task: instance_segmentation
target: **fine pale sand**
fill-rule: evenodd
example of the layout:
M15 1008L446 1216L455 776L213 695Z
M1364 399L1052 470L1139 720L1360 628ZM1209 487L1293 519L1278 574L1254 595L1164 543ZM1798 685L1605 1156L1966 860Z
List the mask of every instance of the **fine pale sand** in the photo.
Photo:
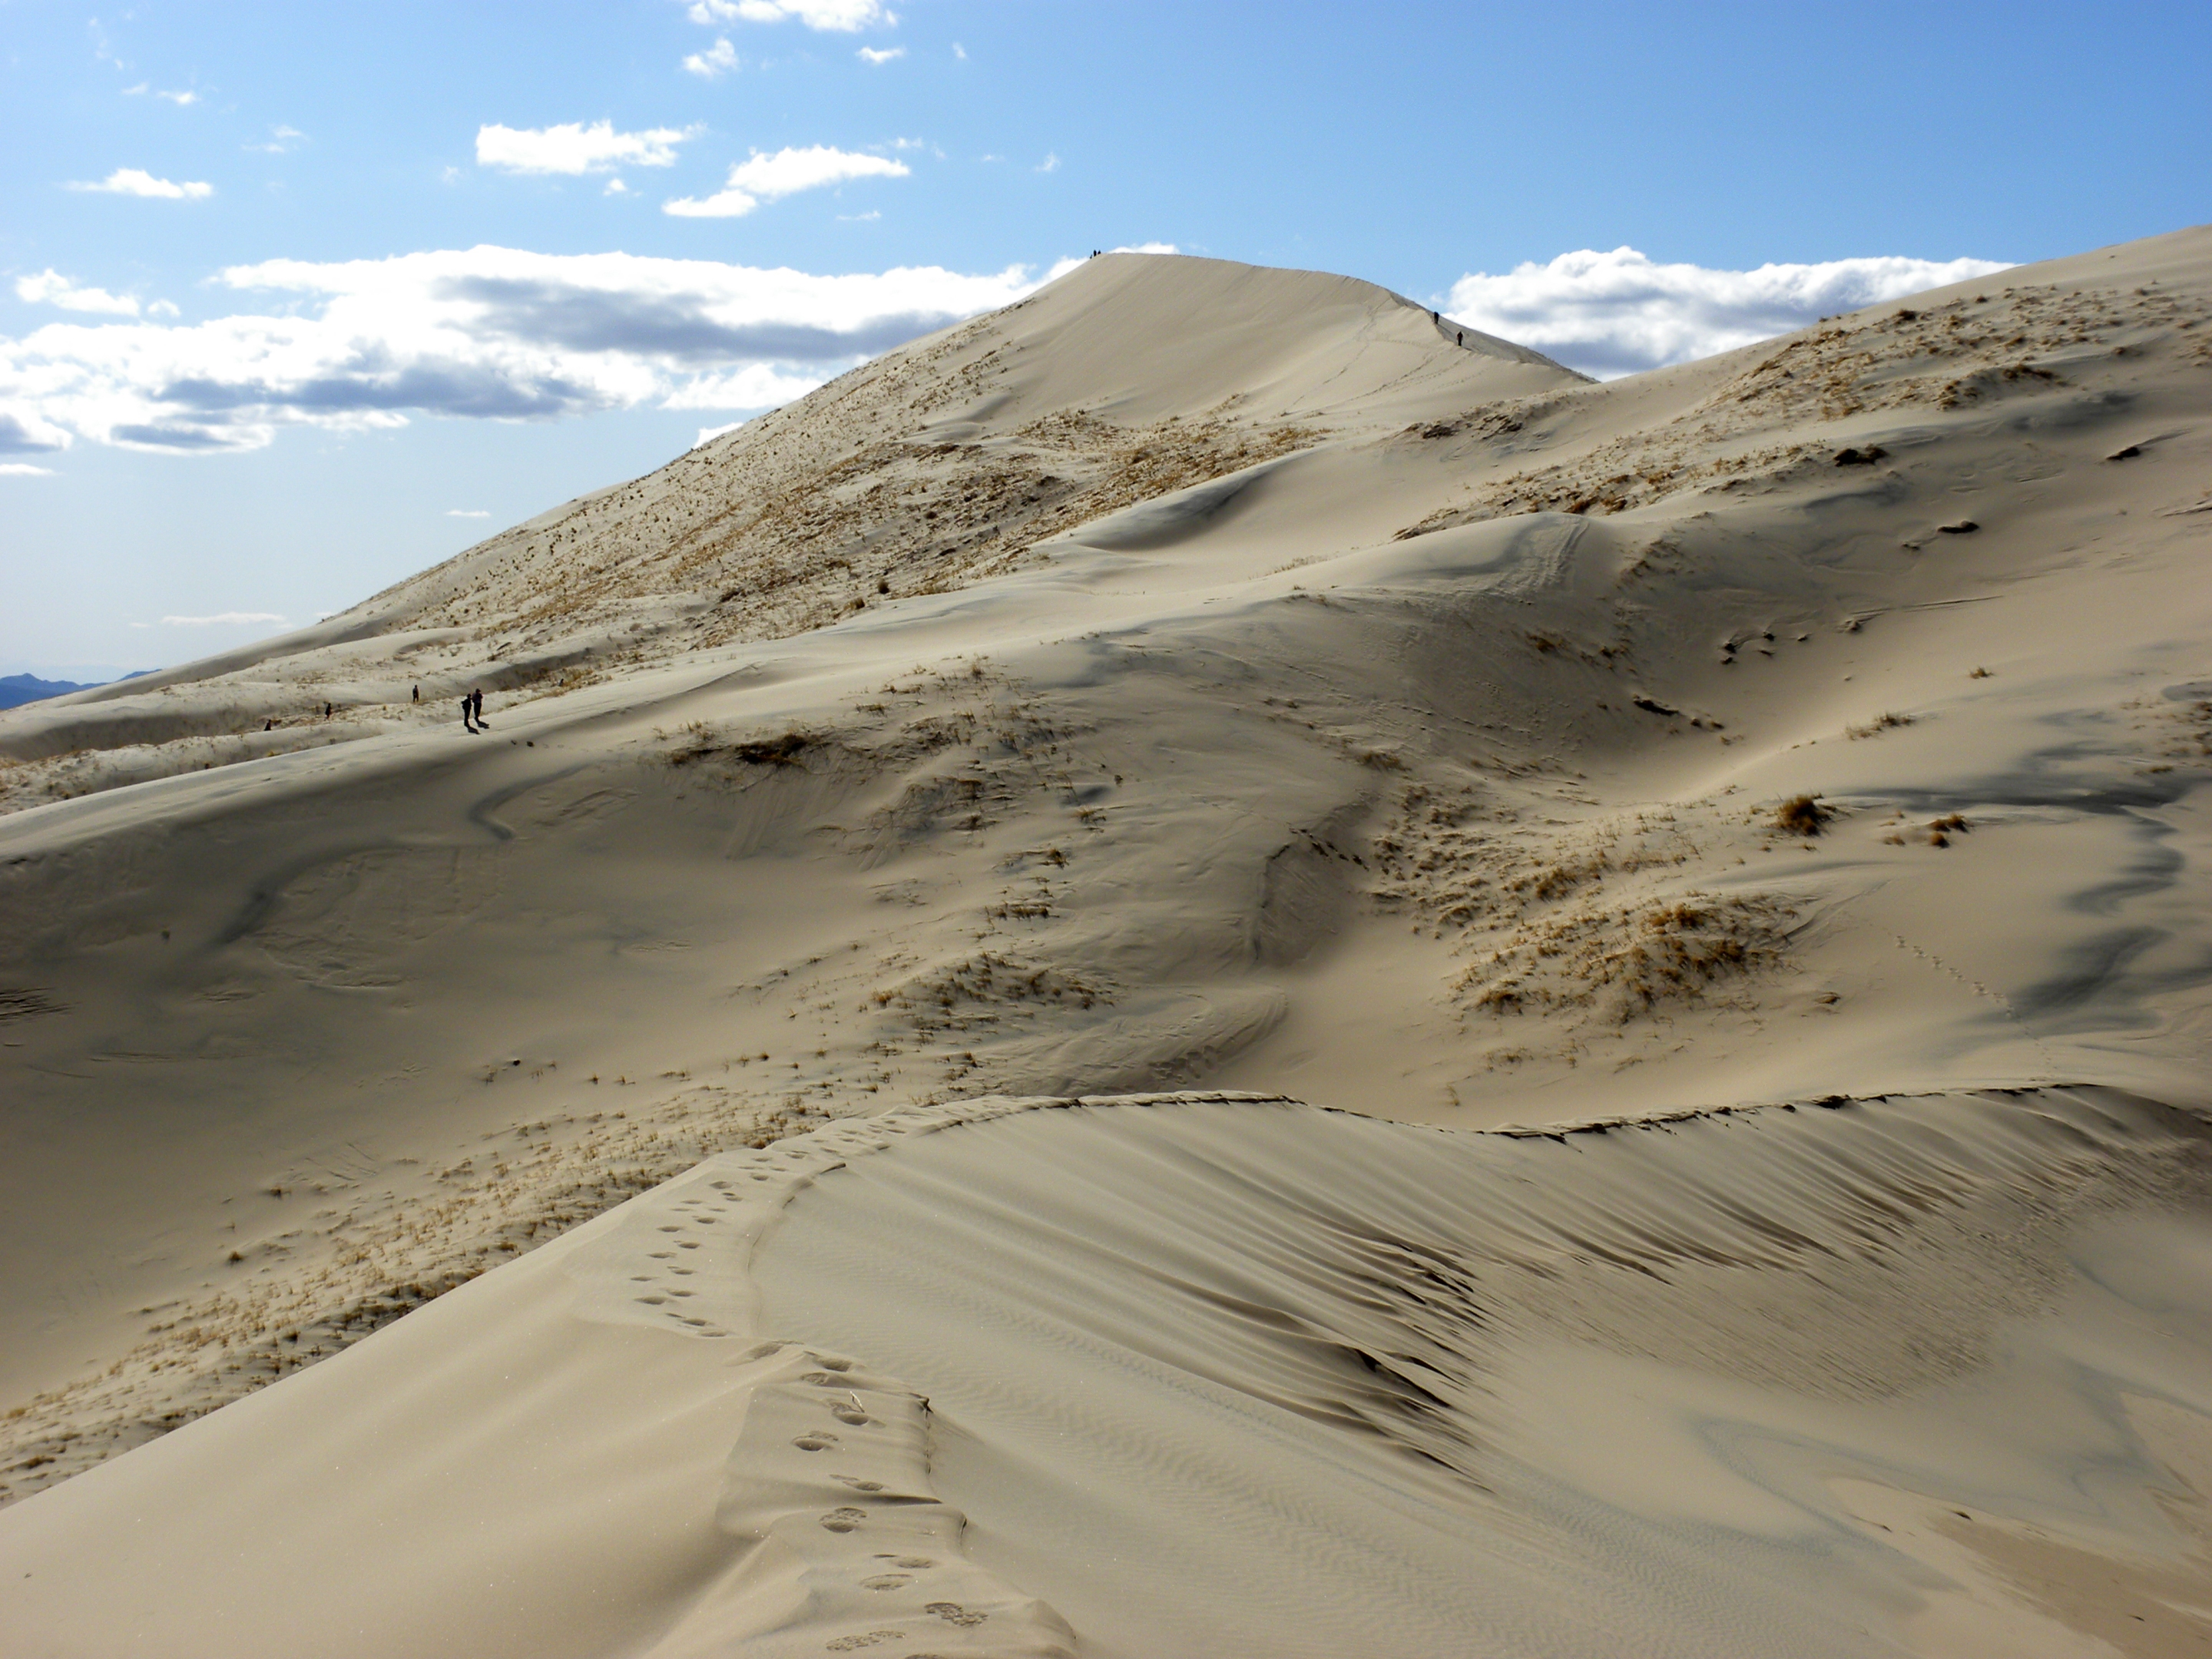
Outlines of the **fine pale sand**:
M2212 232L2189 231L1885 305L1742 353L1601 386L1353 280L1152 255L1103 256L1022 304L901 350L641 480L547 514L301 635L0 717L0 1631L40 1654L2184 1654L2212 1646L2212 1200L2207 771L2212 765ZM464 732L457 697L486 689L489 729Z

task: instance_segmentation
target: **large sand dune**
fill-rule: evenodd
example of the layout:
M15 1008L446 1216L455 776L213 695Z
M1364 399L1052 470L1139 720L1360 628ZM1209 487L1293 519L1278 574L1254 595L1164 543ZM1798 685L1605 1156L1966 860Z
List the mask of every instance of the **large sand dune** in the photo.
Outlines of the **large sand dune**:
M2212 233L2195 230L1885 305L1737 355L1601 386L1352 280L1164 257L1107 255L1012 309L916 343L639 481L545 514L307 632L210 662L0 714L0 1621L52 1652L2186 1652L2211 1635L2203 1549L2208 753L2212 755ZM875 1493L835 1503L782 1425L836 1374ZM1870 1102L1530 1140L1484 1132L1833 1096ZM1347 1112L1223 1099L1042 1113L975 1101L1194 1088L1295 1097ZM653 1242L706 1206L745 1237L681 1274ZM464 733L455 698L488 689L489 731Z

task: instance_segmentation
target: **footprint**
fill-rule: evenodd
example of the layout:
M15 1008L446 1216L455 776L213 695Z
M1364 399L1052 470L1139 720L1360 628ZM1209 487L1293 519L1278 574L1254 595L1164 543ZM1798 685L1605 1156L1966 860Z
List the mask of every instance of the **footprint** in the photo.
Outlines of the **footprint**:
M857 1405L840 1404L831 1407L831 1415L838 1420L850 1426L857 1426L867 1424L872 1420L866 1412Z
M889 1573L878 1575L860 1581L863 1588L877 1591L887 1591L904 1587L913 1582L910 1575L901 1573Z
M847 1534L858 1530L866 1520L866 1512L857 1508L847 1506L834 1510L820 1517L820 1523L824 1529L839 1534Z
M885 1489L884 1483L846 1475L838 1475L832 1478L856 1491L872 1493L881 1492Z
M799 1449L811 1452L838 1448L838 1437L833 1434L817 1432L803 1435L794 1439L793 1444Z
M906 1569L921 1570L931 1568L936 1564L931 1559L911 1556L897 1558L895 1563L896 1566Z
M827 1650L832 1652L848 1652L875 1646L884 1641L898 1639L899 1632L878 1630L863 1634L836 1638L826 1644Z
M657 1295L637 1297L637 1301L648 1305L660 1305L665 1303L666 1297Z
M983 1613L966 1610L955 1602L938 1601L925 1604L924 1610L951 1624L964 1628L970 1628L986 1621L988 1615Z

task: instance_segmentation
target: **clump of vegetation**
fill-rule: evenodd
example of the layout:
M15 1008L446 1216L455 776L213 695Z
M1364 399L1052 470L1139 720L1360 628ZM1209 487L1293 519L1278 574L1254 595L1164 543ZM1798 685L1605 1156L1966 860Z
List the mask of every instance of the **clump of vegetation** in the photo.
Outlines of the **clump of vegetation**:
M1853 741L1869 738L1886 731L1909 726L1914 723L1913 716L1886 712L1865 725L1845 727L1845 736Z
M1774 828L1780 832L1809 838L1819 836L1833 813L1821 804L1817 795L1801 794L1784 802L1776 808L1773 821Z
M799 755L817 743L815 738L794 730L774 738L721 745L712 743L703 725L696 722L686 729L695 734L695 741L689 746L672 751L668 758L671 765L680 767L708 758L727 758L750 764L784 767L796 764Z

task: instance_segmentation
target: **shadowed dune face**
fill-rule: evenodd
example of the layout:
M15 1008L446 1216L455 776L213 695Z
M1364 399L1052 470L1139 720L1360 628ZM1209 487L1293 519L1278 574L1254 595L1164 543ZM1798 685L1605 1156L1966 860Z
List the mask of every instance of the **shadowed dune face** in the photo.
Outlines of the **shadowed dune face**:
M705 1157L912 1099L1211 1085L1287 1092L1406 1121L1474 1127L1682 1105L2092 1079L2192 1103L2206 1073L2207 477L2212 237L2193 231L1869 312L1731 357L1599 386L1350 280L1136 255L1106 258L1021 305L895 353L628 486L561 507L289 641L1 716L0 1047L10 1109L1 1124L0 1497L15 1499L292 1371ZM454 701L467 684L491 690L489 732L465 734Z

